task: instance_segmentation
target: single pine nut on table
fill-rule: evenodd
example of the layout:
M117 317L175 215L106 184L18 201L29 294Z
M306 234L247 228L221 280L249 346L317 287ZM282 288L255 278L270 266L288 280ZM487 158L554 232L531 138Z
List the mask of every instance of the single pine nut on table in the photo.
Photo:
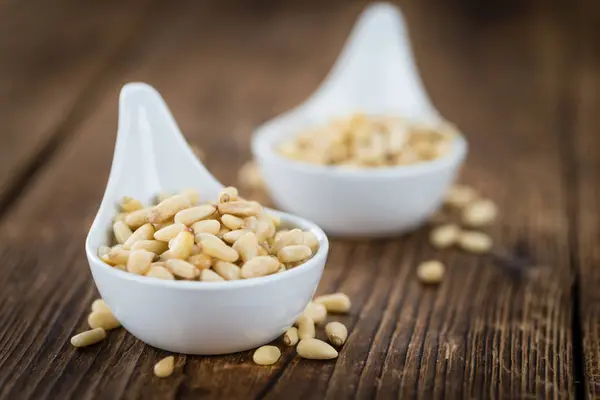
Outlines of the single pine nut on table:
M346 313L350 310L351 306L351 300L346 294L342 293L335 293L319 296L313 299L314 302L324 305L328 312L335 313Z
M75 347L84 347L92 345L97 343L105 339L107 335L105 330L101 327L97 327L87 331L82 332L76 335L71 338L71 344Z
M299 340L298 331L299 330L295 327L290 327L285 332L283 337L283 341L286 346L293 346L297 344Z
M337 322L332 322L328 323L325 327L325 331L327 336L330 343L337 347L339 347L343 345L347 339L348 333L347 329L345 325L341 323L336 321Z
M311 301L306 307L303 313L314 321L315 324L320 324L325 322L327 315L327 311L326 307L322 304Z
M256 364L265 366L274 364L278 361L281 356L281 351L275 346L266 345L268 346L263 346L254 351L253 360Z
M168 280L197 280L207 282L219 282L255 278L287 271L309 260L318 250L319 244L315 234L295 228L280 227L279 218L269 214L258 202L244 200L233 187L223 189L216 201L207 201L199 205L200 194L187 188L184 192L162 196L158 204L145 207L137 198L125 197L116 213L127 210L127 214L113 223L113 241L98 248L98 257L109 266L149 278Z
M328 360L333 359L338 357L338 353L336 349L329 344L325 342L318 339L312 338L304 338L306 339L301 339L296 348L297 354L301 357L306 359L321 360Z
M441 282L445 272L445 268L441 261L433 260L424 262L418 265L417 270L417 275L420 280L424 283L429 284L436 284Z
M160 378L164 378L170 376L174 371L174 363L175 359L174 356L169 356L162 359L156 363L153 369L155 376Z

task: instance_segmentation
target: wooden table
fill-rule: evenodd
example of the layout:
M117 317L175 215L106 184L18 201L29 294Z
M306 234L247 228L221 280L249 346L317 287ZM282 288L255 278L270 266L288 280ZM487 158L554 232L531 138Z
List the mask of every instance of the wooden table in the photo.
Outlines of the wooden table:
M319 292L344 291L354 299L352 312L341 320L350 327L350 339L335 362L300 361L289 348L274 367L253 366L250 352L220 357L177 356L179 368L171 378L160 380L152 375L153 364L166 353L145 345L123 330L112 331L107 341L84 350L73 349L68 338L85 328L90 302L97 296L84 253L83 240L98 205L108 173L116 130L118 90L127 81L147 81L161 90L186 136L207 152L207 165L224 183L235 184L238 167L249 158L248 139L254 126L303 100L325 76L363 5L359 2L257 2L253 5L214 2L147 0L84 2L69 0L5 1L0 6L0 397L5 399L162 398L408 398L418 394L424 398L564 398L600 395L600 267L600 137L600 62L599 7L583 2L506 2L489 8L476 1L402 1L425 83L438 109L464 131L470 142L470 154L463 178L499 204L503 217L489 230L504 257L474 256L453 250L436 253L427 243L427 229L399 238L369 242L334 241ZM438 257L449 265L447 277L439 287L423 287L415 278L416 263ZM527 280L508 273L511 258L538 267Z

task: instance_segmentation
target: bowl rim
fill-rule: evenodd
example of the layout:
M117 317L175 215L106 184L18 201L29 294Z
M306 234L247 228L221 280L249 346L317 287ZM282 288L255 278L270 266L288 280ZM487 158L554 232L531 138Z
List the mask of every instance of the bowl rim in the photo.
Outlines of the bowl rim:
M433 173L460 164L464 159L468 150L468 143L464 135L460 134L455 137L450 151L441 157L430 161L425 161L414 164L388 167L372 168L344 168L313 164L286 158L275 151L274 144L282 139L281 130L289 131L289 127L278 129L278 125L288 116L284 114L267 122L255 130L251 140L251 148L253 155L257 161L264 161L297 172L334 178L349 179L361 178L378 179L413 177Z
M102 269L113 278L125 280L143 285L174 289L208 291L232 290L266 285L286 279L290 279L294 276L308 272L313 269L325 266L329 249L329 241L325 232L314 223L301 217L265 207L266 212L279 216L284 224L310 231L316 236L319 243L319 248L312 258L300 265L290 270L261 277L220 282L187 281L183 280L167 280L139 275L117 269L103 262L97 255L97 249L93 249L89 239L96 223L95 221L88 233L85 244L85 249L92 273L95 267Z

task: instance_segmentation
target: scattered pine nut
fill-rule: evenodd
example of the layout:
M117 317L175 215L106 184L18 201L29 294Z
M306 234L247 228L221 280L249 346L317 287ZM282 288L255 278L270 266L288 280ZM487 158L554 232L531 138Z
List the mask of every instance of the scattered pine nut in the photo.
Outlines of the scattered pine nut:
M316 333L315 332L315 325L313 319L308 316L303 314L297 319L296 323L298 327L298 335L300 339L314 338Z
M449 205L457 208L461 208L474 201L478 198L478 194L476 190L469 186L466 185L454 184L447 193L445 199L445 203Z
M417 268L417 275L421 282L428 284L437 284L441 282L444 275L445 269L444 265L439 261L433 260L421 263Z
M484 253L489 251L492 247L493 242L490 236L484 233L475 231L462 231L458 238L458 243L460 247L466 251L473 253Z
M327 315L327 311L326 307L322 304L311 301L306 307L303 313L314 321L315 324L320 324L325 322Z
M498 211L496 205L491 200L485 199L481 199L468 204L462 211L461 219L465 225L473 227L482 227L491 224L496 219Z
M106 331L111 330L117 328L121 326L121 324L114 316L111 311L94 311L88 315L88 323L91 328L101 328Z
M348 333L347 329L345 325L339 322L329 322L325 327L325 331L327 336L330 343L337 347L339 347L343 345L347 339Z
M337 350L327 343L317 339L313 338L304 338L306 339L301 339L297 346L296 350L298 355L303 358L307 359L320 360L327 360L337 358L338 354Z
M295 327L291 327L287 329L288 330L284 333L283 340L285 345L288 346L293 346L297 344L299 340L298 331L299 330Z
M101 328L95 328L90 330L82 332L76 335L71 338L71 344L76 347L84 347L92 345L101 341L106 338L106 331Z
M272 346L266 345L268 346L263 346L259 348L254 352L253 356L253 360L255 364L262 365L270 365L274 364L278 361L281 356L281 351L276 346Z
M447 224L435 228L431 231L430 236L430 241L433 246L440 249L448 248L456 243L460 232L460 228L454 224Z
M347 313L351 307L351 303L350 299L346 294L342 293L334 293L332 294L324 295L316 297L313 301L317 303L323 304L326 308L328 312L337 313Z
M91 306L91 310L94 312L111 312L111 311L104 301L104 300L100 298L95 300L94 300Z
M174 356L169 356L162 359L155 364L154 369L154 375L160 378L164 378L170 376L174 371L174 360L175 362Z

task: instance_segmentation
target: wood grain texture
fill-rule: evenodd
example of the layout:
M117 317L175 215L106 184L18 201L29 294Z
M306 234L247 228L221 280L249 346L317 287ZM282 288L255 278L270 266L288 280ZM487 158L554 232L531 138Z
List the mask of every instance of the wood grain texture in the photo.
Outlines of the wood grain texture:
M574 26L561 17L561 9L511 6L490 15L471 15L471 2L402 1L424 81L437 107L467 134L471 149L463 179L499 203L503 215L490 230L497 244L493 256L473 256L456 250L434 251L427 243L427 228L403 237L376 241L334 241L319 293L343 290L354 300L350 315L338 317L350 328L349 340L335 363L299 360L292 349L284 349L282 360L272 367L253 366L250 352L218 357L177 356L176 374L164 381L152 376L152 365L167 353L148 347L122 330L111 332L107 341L84 350L74 350L67 340L84 327L89 305L96 295L81 243L100 200L108 172L115 134L118 88L127 81L144 80L156 86L164 96L186 136L205 150L209 168L226 184L236 183L237 168L249 157L248 138L254 126L304 99L325 75L362 7L362 3L260 2L252 6L194 2L161 3L150 7L156 19L150 32L130 44L126 57L111 61L111 69L85 98L89 105L75 126L68 126L60 145L28 181L27 189L6 210L0 228L0 398L307 398L571 398L576 394L577 367L583 356L574 345L579 330L573 308L575 271L580 274L582 331L588 394L598 393L598 308L595 294L598 223L598 165L595 109L597 105L597 61L589 50L578 84L571 87L565 79L576 60L568 45ZM440 287L424 287L414 277L415 264L434 257L448 264L448 275ZM574 137L564 135L570 117L561 111L566 102L581 100ZM536 267L527 278L506 272L517 262ZM578 221L569 219L576 203ZM568 171L576 171L577 184L572 182ZM573 249L573 232L577 232L577 248ZM70 94L80 89L74 82Z

